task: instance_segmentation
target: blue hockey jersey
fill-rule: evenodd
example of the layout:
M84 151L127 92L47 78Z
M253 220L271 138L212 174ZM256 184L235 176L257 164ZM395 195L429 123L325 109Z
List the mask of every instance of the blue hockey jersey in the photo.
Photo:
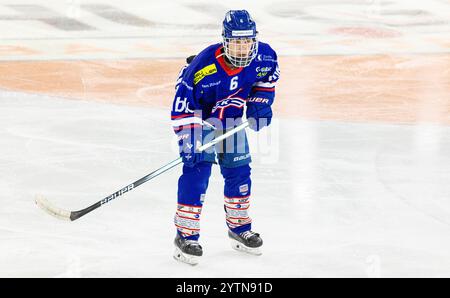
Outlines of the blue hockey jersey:
M267 43L259 42L258 53L249 66L240 68L230 69L225 62L222 43L209 46L197 55L190 64L185 66L180 72L175 88L176 91L171 112L172 126L176 132L190 128L202 126L202 121L213 117L221 120L223 128L227 128L227 118L237 119L243 117L244 106L250 97L254 101L267 101L271 106L275 95L275 82L279 79L280 73L275 52Z

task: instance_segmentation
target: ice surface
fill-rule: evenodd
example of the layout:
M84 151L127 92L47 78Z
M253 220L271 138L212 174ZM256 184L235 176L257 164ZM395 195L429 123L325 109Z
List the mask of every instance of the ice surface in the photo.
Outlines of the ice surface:
M216 166L213 171L202 215L202 232L200 240L205 252L200 264L194 268L172 260L177 181L181 168L177 167L74 222L59 221L38 209L34 203L35 195L41 194L59 207L74 210L91 205L177 157L176 146L170 124L169 109L69 99L9 90L0 90L0 277L347 277L450 277L450 127L445 124L406 124L311 120L293 116L276 115L270 130L264 129L258 139L256 133L250 132L253 158L251 214L255 229L264 239L264 254L258 257L241 254L231 249L227 236L223 206L223 181ZM88 24L94 24L97 30L82 32L63 32L39 21L10 21L1 18L0 60L56 60L184 57L219 39L221 18L225 10L242 6L240 1L210 1L206 2L176 1L127 1L107 1L113 6L155 23L129 26L106 19L80 8L79 4L102 3L98 0L64 3L60 1L46 1L48 7ZM432 54L449 52L449 1L429 1L424 9L422 1L323 1L260 1L246 1L246 8L255 13L262 39L271 42L283 57L309 55L346 55L383 53ZM18 12L1 0L0 16ZM23 80L23 84L40 84L39 71L35 81ZM444 102L446 89L436 85ZM449 71L439 73L440 82L444 82ZM104 82L84 82L81 76L80 84L100 84ZM29 4L33 1L21 0L16 4Z
M450 164L450 132L449 127L342 123L278 119L273 129L279 152L255 152L253 176L252 215L255 228L265 239L264 254L260 257L242 255L232 250L227 239L224 221L221 176L216 168L213 172L202 217L202 241L205 251L201 264L193 268L177 263L171 258L174 229L172 223L176 201L176 185L180 168L173 169L103 207L74 222L63 222L49 216L34 205L34 194L41 194L60 207L76 210L88 206L176 157L166 146L173 142L167 111L61 99L7 92L1 94L0 124L1 130L0 182L2 190L0 216L1 262L0 276L58 276L235 277L378 276L450 276L450 270L450 221L449 186ZM293 129L298 131L293 138L288 132ZM252 147L258 146L252 133Z

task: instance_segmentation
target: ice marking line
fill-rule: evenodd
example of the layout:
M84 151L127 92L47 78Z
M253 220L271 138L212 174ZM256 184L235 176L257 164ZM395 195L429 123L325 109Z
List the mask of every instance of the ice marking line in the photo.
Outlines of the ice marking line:
M106 242L93 238L77 237L64 235L52 234L37 232L32 232L28 230L13 229L6 227L2 227L1 230L3 230L14 233L30 235L40 237L56 238L67 239L73 240L79 242L79 241L86 242L91 242L93 241L98 243L99 244L103 244Z
M409 201L403 196L401 195L390 186L387 181L384 180L383 177L382 173L380 171L380 166L378 165L382 164L381 159L381 155L380 150L377 150L375 160L375 164L376 172L378 180L383 186L387 191L400 201L415 211L444 225L450 227L450 222L447 222L439 217L429 213L429 212L423 210L419 207Z
M136 91L136 95L140 98L145 98L145 92L152 90L160 90L165 88L170 87L175 85L174 82L169 82L171 83L168 83L157 85L150 86L141 88Z
M19 38L2 38L1 41L41 41L62 40L95 40L122 39L126 40L133 39L171 39L169 38L177 39L181 39L186 38L184 39L203 37L217 37L217 34L208 34L188 35L184 34L182 35L163 35L165 36L157 35L140 35L134 36L130 35L126 36L85 36L63 37L41 37Z
M62 140L55 138L39 136L37 136L29 134L17 132L10 128L6 128L6 132L14 136L25 138L31 140L35 140L46 141L63 144L68 145L72 145L84 147L92 147L105 149L120 150L132 152L149 152L148 149L134 149L117 146L111 145L100 145L93 143L89 143L89 144L71 141L66 140Z

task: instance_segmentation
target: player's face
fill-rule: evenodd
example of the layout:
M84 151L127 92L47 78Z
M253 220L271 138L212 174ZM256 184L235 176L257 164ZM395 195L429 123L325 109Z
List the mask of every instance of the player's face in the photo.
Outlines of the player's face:
M255 37L231 38L224 38L223 44L225 49L225 53L229 60L232 65L236 67L247 67L256 56L258 49L258 44L256 36Z
M254 41L252 38L243 38L239 39L231 39L229 42L229 53L232 57L239 58L245 58L249 57Z

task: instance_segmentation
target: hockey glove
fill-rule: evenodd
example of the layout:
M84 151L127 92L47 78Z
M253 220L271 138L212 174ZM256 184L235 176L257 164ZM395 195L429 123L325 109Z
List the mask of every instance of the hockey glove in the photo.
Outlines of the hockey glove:
M204 152L200 152L198 149L202 144L201 139L202 141L202 127L198 128L193 128L185 129L178 133L177 133L180 152L180 156L184 164L189 167L193 167L204 159Z
M249 126L252 130L257 131L266 126L270 125L272 117L271 103L269 99L256 97L248 98L247 105L247 109L246 114L249 124Z

